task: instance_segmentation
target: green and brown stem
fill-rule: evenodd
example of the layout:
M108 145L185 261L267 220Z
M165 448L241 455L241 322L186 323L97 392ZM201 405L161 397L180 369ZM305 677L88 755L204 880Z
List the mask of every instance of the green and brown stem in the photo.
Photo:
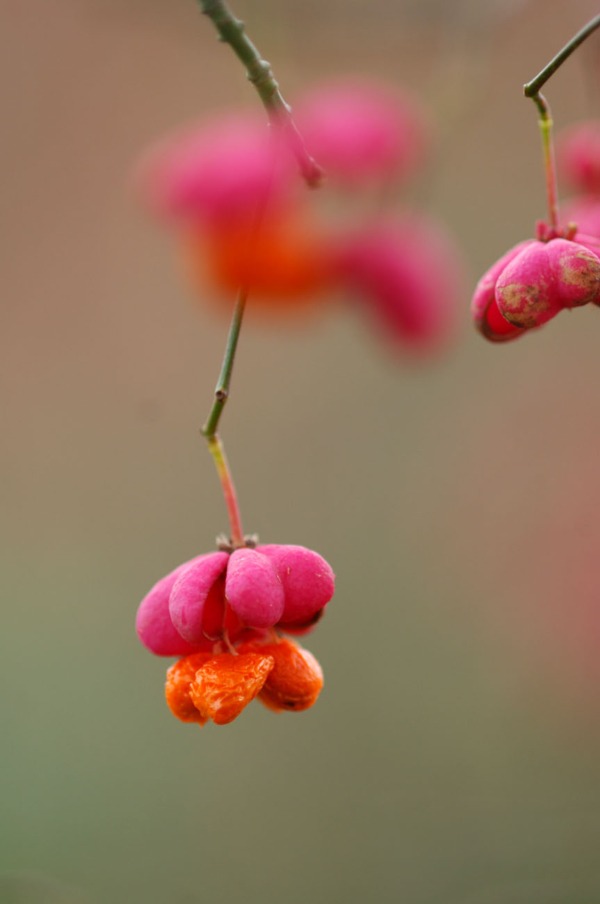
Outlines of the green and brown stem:
M223 0L199 0L202 12L210 18L216 28L220 40L229 44L246 69L247 78L255 87L266 109L270 122L282 127L298 162L303 177L309 186L318 187L323 179L323 171L307 151L302 138L293 120L291 108L284 99L268 62L262 58L257 48L246 35L243 22L237 19Z
M552 133L553 123L547 99L540 93L541 89L548 80L571 54L594 30L600 26L600 15L593 19L570 40L561 50L538 74L534 79L524 85L523 91L525 96L532 99L538 108L539 116L539 122L542 138L550 226L558 229L558 203L556 171Z
M235 488L222 442L217 432L220 418L228 398L236 350L247 299L246 289L240 289L234 310L219 378L215 389L214 402L206 422L200 431L207 440L209 450L214 460L222 487L230 523L231 543L234 548L239 548L245 545L240 513Z
M269 63L263 60L256 47L246 35L243 22L235 17L224 0L198 0L203 13L210 18L216 29L220 40L229 44L246 69L247 78L255 87L267 112L270 123L278 128L288 142L298 162L301 173L309 186L314 187L320 185L323 179L323 170L308 153L301 136L293 120L291 107L284 100ZM243 547L245 543L235 488L218 430L220 419L228 398L234 361L248 293L243 286L239 291L235 306L220 374L215 391L214 402L206 422L201 431L207 441L209 450L214 460L222 487L228 512L231 532L231 545L235 548ZM268 189L257 210L254 228L254 236L259 230L268 196Z

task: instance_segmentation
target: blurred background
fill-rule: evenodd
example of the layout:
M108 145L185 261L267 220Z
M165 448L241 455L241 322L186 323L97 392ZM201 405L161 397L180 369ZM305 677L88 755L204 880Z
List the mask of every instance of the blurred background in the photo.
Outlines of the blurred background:
M490 346L472 329L467 308L475 281L508 247L529 236L546 209L535 109L521 88L598 9L589 1L333 0L236 0L236 9L289 97L308 84L340 74L372 75L412 87L432 111L438 142L430 169L405 193L442 217L464 250L471 271L459 336L443 357L415 364L381 344L356 312L337 302L310 319L270 325L248 313L222 428L247 527L265 542L301 543L325 555L338 575L336 598L307 645L323 664L327 685L316 707L304 714L275 716L255 703L228 728L183 726L168 713L163 696L165 661L151 656L135 638L134 619L138 602L154 582L180 562L212 547L215 535L228 529L218 482L198 429L210 405L228 325L218 308L196 300L183 280L169 237L143 214L130 189L131 167L146 144L183 123L228 108L258 104L239 66L192 0L2 0L0 37L3 203L0 211L2 428L1 584L2 792L0 901L60 904L189 904L197 902L405 902L420 904L588 904L600 900L600 721L599 310L584 308L511 345ZM599 113L598 40L592 39L546 86L557 127Z

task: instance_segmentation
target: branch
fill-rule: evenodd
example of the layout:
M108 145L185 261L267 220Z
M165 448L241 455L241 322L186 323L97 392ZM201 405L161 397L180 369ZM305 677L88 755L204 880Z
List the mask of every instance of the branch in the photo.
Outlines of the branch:
M247 78L255 87L266 109L270 122L282 127L297 160L303 177L310 187L318 187L323 181L323 171L307 151L302 138L293 120L291 108L284 99L268 62L262 59L256 47L244 32L244 22L236 18L223 0L199 0L202 12L210 18L218 33L219 40L229 44L246 69Z
M213 406L205 424L200 432L210 441L217 433L219 421L229 395L229 390L236 350L247 297L247 292L241 288L237 299L232 320L225 353L219 377L215 391Z
M541 71L533 80L524 85L524 95L530 98L534 98L546 82L571 54L596 28L600 26L600 15L594 18L569 41L562 49Z

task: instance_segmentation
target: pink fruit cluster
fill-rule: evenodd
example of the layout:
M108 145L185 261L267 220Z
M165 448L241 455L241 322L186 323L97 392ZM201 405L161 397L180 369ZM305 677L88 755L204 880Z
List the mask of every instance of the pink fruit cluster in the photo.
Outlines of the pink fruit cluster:
M427 154L428 128L416 102L385 86L353 79L315 88L296 103L293 115L309 151L325 170L328 188L337 191L339 202L350 189L353 206L360 190L376 194L381 212L349 227L356 213L328 221L318 212L315 196L304 187L284 132L266 126L262 115L236 114L214 120L164 142L148 154L139 169L140 188L153 210L179 231L193 283L201 288L209 281L229 302L241 283L248 288L252 302L281 309L341 294L356 297L383 335L398 344L419 349L435 346L451 332L462 289L462 268L456 247L441 225L423 213L392 214L386 207L393 188L413 173Z
M589 120L574 125L564 130L557 139L557 160L560 173L564 180L579 194L563 203L561 207L564 221L575 222L580 233L600 238L600 120Z
M315 552L300 546L286 545L266 545L255 548L244 547L231 552L222 550L202 555L181 565L157 583L144 598L137 612L136 626L139 639L150 651L159 656L184 656L191 653L217 650L224 641L228 647L253 639L269 639L274 631L296 634L306 633L316 624L334 593L334 574L325 560Z
M539 223L537 230L537 237L520 243L511 249L490 268L477 284L472 303L472 314L476 327L491 342L504 342L517 338L528 330L540 327L564 309L570 309L590 303L600 305L600 240L577 232L572 226L560 231Z

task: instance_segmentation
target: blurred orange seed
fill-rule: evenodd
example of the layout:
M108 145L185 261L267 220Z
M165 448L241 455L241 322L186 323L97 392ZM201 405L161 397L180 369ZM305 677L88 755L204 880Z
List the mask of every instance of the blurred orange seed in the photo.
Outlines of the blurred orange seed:
M186 248L193 284L201 287L208 279L229 295L236 292L241 285L246 286L253 297L258 296L263 303L287 305L291 301L308 301L311 294L325 289L332 280L334 268L333 255L329 252L326 239L310 228L307 223L296 218L269 218L257 231L252 223L232 223L209 232L198 229L188 235Z

